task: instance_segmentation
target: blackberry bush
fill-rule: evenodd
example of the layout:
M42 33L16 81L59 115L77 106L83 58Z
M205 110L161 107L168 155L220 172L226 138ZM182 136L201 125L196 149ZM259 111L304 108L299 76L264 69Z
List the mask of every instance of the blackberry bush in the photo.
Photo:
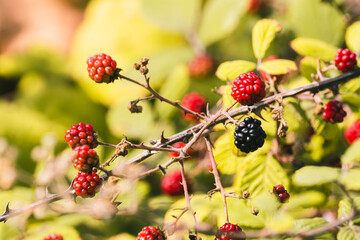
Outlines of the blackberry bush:
M98 192L101 185L102 181L97 174L93 172L89 173L83 172L78 172L77 176L75 176L73 184L73 186L75 190L76 195L80 196L84 198L92 197Z
M252 72L248 72L250 73L244 73L239 75L233 82L231 95L234 99L235 100L243 105L250 105L255 103L259 101L264 98L266 94L264 82L261 80L259 76Z
M261 126L261 121L257 119L253 119L252 117L247 117L235 128L234 137L235 141L234 142L235 146L243 152L247 153L252 152L263 146L266 135Z

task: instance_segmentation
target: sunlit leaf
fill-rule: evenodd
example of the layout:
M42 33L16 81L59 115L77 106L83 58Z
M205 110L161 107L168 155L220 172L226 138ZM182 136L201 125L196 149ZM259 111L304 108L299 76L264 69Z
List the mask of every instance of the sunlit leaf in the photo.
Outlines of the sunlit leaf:
M327 62L333 60L335 57L337 49L336 47L321 40L310 38L300 37L290 42L291 47L299 54L305 56L309 56L315 58L319 58L322 60Z
M310 82L314 81L312 75L316 75L317 71L317 61L315 58L307 56L305 56L300 62L300 69L302 76L306 77ZM321 67L324 67L325 65L323 61L321 61Z
M294 221L294 230L297 232L303 232L312 230L316 229L320 227L328 224L328 222L322 218L318 217L313 217L315 218L298 219ZM330 240L334 239L334 238L331 233L325 233L313 237L310 239L319 240L326 239Z
M287 203L287 208L290 210L294 210L303 208L318 207L322 206L326 200L326 197L324 193L318 191L308 190L306 192L302 192L297 194L291 194L291 199L292 200Z
M218 88L218 90L222 95L222 105L223 109L227 108L229 106L235 101L233 97L231 95L232 90L231 89L231 85L223 85ZM239 106L241 104L237 103L233 108L235 108Z
M221 63L216 72L216 76L220 79L224 81L231 80L233 80L240 75L240 74L249 72L255 69L256 68L256 64L252 62L243 60L236 60L232 61L228 61Z
M348 147L346 151L341 157L341 161L342 165L348 165L354 163L360 163L360 139L357 139L356 141L351 144L352 145Z
M348 199L344 199L339 202L338 215L338 219L344 218L345 217L352 213L352 207L350 201Z
M357 53L358 55L360 52L360 21L356 21L346 29L345 38L346 44L349 49L353 52Z
M360 227L353 225L355 226L342 227L337 234L337 240L359 240L360 238Z
M294 184L301 186L310 186L319 185L327 183L334 181L338 179L340 175L340 170L336 168L329 167L311 166L306 166L302 168L298 170L297 170L293 176L293 180Z
M199 32L199 38L202 40L203 44L208 45L217 41L225 37L233 31L239 22L239 20L245 12L246 6L246 1L230 0L208 0L204 8L203 15L200 23Z
M345 186L348 190L360 190L360 169L356 168L357 169L350 169L346 172L342 174L341 179L341 180ZM359 158L359 155L358 156Z
M261 59L265 56L266 52L274 38L276 33L280 31L282 27L281 26L279 22L278 22L274 19L263 19L259 21L255 24L255 25L252 32L252 43L254 54L257 59Z
M276 60L271 60L262 62L259 69L269 74L275 75L279 75L286 74L291 71L296 71L297 69L297 67L294 61L283 59L274 59Z

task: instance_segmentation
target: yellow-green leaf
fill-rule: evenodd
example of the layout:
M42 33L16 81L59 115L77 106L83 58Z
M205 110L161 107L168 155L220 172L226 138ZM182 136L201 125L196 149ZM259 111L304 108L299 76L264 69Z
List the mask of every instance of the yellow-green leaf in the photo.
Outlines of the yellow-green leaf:
M282 27L281 26L276 20L272 19L263 19L259 21L258 21L255 25L252 32L252 43L254 54L257 59L262 59L265 55L266 52L274 38L276 33L280 31Z
M321 40L316 39L312 38L299 37L299 38L294 39L290 44L293 49L299 54L304 56L308 56L316 58L319 58L324 61L329 61L334 59L336 54L337 48L334 46Z
M360 21L356 21L358 22L355 22L347 28L345 35L345 39L347 47L352 51L358 54L360 53Z
M360 169L358 168L356 169L351 169L349 170L341 176L341 179L343 183L348 190L360 190Z
M235 60L233 61L228 61L221 63L216 72L216 76L223 81L232 80L239 76L240 74L245 73L246 73L255 69L257 65L253 62L242 60Z
M346 151L341 157L341 161L342 165L348 165L354 163L360 163L360 139L358 139L349 147L348 147Z
M360 227L353 225L355 226L342 227L338 233L337 235L337 239L340 240L359 240L360 238Z
M302 168L298 170L297 170L293 176L293 180L294 184L301 186L309 186L318 185L331 182L334 181L339 178L340 174L340 170L336 168L328 167L310 166L306 166Z
M286 74L291 71L296 71L297 69L297 67L294 61L283 59L274 59L276 60L272 60L266 61L261 63L260 68L260 70L272 75L279 75Z
M300 62L300 71L303 77L304 77L311 82L314 80L312 76L313 73L315 75L317 72L317 61L315 58L307 56L305 56ZM326 65L325 64L322 60L320 63L320 64L322 68Z
M232 90L230 85L222 85L224 86L220 86L218 90L222 95L222 106L224 109L231 105L235 100L234 99L231 95ZM239 106L241 104L237 103L234 107L235 108Z

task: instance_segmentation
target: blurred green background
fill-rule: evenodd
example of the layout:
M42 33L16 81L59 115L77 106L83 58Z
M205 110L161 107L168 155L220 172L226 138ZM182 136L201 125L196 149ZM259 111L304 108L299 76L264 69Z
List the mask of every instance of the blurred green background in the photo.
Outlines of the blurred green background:
M282 58L292 59L297 55L290 49L289 41L297 37L310 37L319 39L339 47L344 47L344 28L359 17L360 7L355 1L347 0L181 0L67 0L39 1L19 0L12 1L0 0L0 155L1 175L0 210L5 208L5 203L9 200L18 204L29 203L43 196L44 186L50 186L54 192L64 190L75 174L69 160L70 152L64 139L65 131L78 122L91 123L99 134L100 141L116 144L125 136L135 142L146 142L159 137L163 129L167 137L189 126L183 119L179 111L158 101L142 102L143 114L132 114L127 110L128 101L149 95L144 89L123 80L108 84L96 84L87 75L86 58L102 52L110 55L117 61L118 67L123 69L122 74L141 80L141 76L131 66L142 57L150 58L149 68L152 86L162 94L173 100L181 100L185 94L196 91L206 96L210 106L214 108L220 97L213 89L224 84L214 74L204 78L189 77L187 65L195 56L199 42L218 62L240 59L255 61L251 44L251 29L260 18L274 18L284 26L266 55L276 55ZM150 220L141 218L137 216L127 215L103 222L95 220L87 215L65 216L55 218L57 214L36 214L23 221L19 219L0 225L0 239L35 238L57 227L68 234L68 239L105 239L123 232L136 235L143 223ZM160 177L153 177L148 183L140 182L146 190L140 191L143 196L160 194L156 184ZM111 149L96 149L103 163L112 153ZM204 179L205 186L211 186L211 177L199 176ZM156 163L168 159L167 154L159 155ZM162 212L156 216L160 219L169 205L165 205ZM127 239L124 234L115 239ZM255 1L256 7L250 7ZM60 160L67 163L62 165Z

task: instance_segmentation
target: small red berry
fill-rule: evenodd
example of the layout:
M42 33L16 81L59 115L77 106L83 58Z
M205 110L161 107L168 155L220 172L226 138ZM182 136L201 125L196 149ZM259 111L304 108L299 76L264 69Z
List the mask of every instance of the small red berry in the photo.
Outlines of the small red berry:
M337 123L342 122L345 116L346 116L346 112L344 111L341 103L335 100L333 101L328 102L326 106L324 106L322 115L325 122Z
M340 71L344 73L350 71L354 70L355 67L357 63L356 54L352 52L348 49L338 49L338 50L335 57L335 64Z
M289 193L285 190L285 192L279 193L278 196L279 201L282 203L286 202L290 197Z
M273 193L277 194L285 192L285 187L281 184L274 186L273 189Z
M68 145L72 148L83 145L89 145L90 148L94 148L98 145L97 138L97 134L94 130L92 125L90 124L85 124L81 122L78 124L74 125L69 129L66 132L65 139L68 143Z
M89 75L89 77L95 81L95 82L100 83L104 82L107 83L113 82L115 79L113 75L114 75L116 68L116 61L115 61L109 56L103 53L101 53L88 58L87 63L87 68Z
M218 231L217 231L215 240L244 240L246 239L246 235L238 225L229 223L225 223L223 226L222 225Z
M181 105L186 108L192 111L200 114L201 113L205 111L206 105L206 101L205 97L198 93L194 92L186 95L185 95L182 101ZM186 120L190 122L192 121L196 121L197 119L198 118L188 113L185 114L183 111L182 113L185 119Z
M43 240L63 240L63 236L60 234L52 233L43 238Z
M74 168L79 171L85 172L89 172L93 169L91 168L98 166L99 162L99 158L95 150L91 149L88 145L83 145L81 146L75 147L72 152L72 159Z
M231 95L235 100L243 105L250 105L255 103L259 101L264 98L266 94L265 90L265 86L264 82L260 79L260 77L251 72L247 73L244 73L234 80L232 87L232 90Z
M83 198L92 197L98 192L101 185L102 181L97 174L93 172L91 173L82 172L78 172L77 176L75 176L73 184L73 186L75 190L76 195L83 197Z
M351 125L351 126L346 129L344 134L345 136L346 141L351 145L353 142L360 138L360 119L356 121Z
M165 238L164 233L158 228L153 227L155 226L148 226L146 227L145 227L139 232L137 237L136 240L164 240Z
M161 187L163 192L168 195L174 196L178 196L184 194L184 189L183 189L181 172L179 171L174 171L164 176L161 182ZM188 180L187 178L187 183L188 191L191 192L191 185Z
M183 142L180 141L175 143L174 142L173 147L176 148L180 149L182 148L186 146L187 145ZM168 155L171 157L178 157L179 155L178 153L172 152L168 152ZM192 151L190 148L187 152L187 154L189 154L190 155Z
M206 77L210 75L215 72L214 71L216 67L216 60L211 56L206 54L202 54L197 56L188 64L188 70L190 77L198 78L205 77Z

